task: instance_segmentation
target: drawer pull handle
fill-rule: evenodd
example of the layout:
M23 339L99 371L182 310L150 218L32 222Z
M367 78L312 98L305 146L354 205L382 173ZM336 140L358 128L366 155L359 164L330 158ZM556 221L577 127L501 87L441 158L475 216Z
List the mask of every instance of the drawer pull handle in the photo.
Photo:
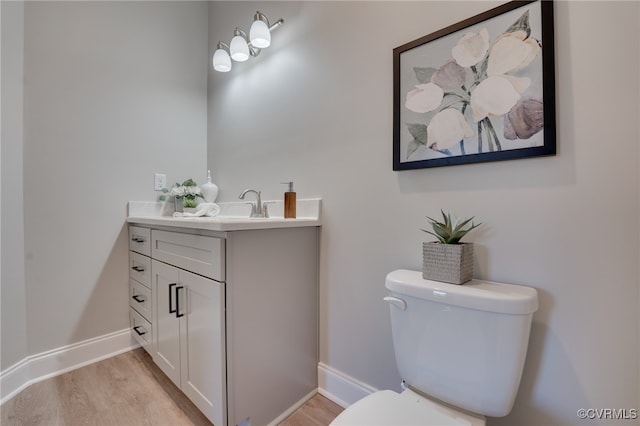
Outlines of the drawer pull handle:
M136 302L141 303L145 302L145 299L139 295L133 295L132 297Z
M138 266L133 266L131 269L138 272L143 272L146 270L142 267Z
M141 332L139 329L143 327L141 326L137 326L133 327L133 329L137 334L141 336L147 333L146 332L146 331Z
M133 242L140 243L144 243L145 240L143 238L137 237L133 237L132 240Z
M177 311L177 309L173 309L172 296L172 288L176 286L178 284L176 283L171 283L168 288L169 292L169 313L176 313Z
M180 304L179 293L180 295L179 290L184 289L183 285L178 287L176 287L176 318L180 318L184 316L184 314L179 312L180 310L179 308Z

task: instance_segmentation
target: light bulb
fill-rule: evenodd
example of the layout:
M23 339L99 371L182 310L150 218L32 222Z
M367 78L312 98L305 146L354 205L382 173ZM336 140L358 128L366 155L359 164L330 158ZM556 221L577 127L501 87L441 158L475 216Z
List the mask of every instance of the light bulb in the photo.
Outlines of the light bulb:
M231 58L226 50L219 46L217 50L214 52L213 59L213 66L216 71L223 72L227 72L231 70L232 66Z
M248 60L249 56L249 48L246 39L240 33L238 29L236 29L235 33L236 35L232 39L230 45L230 50L231 58L236 61L240 62Z
M269 29L266 23L262 20L256 19L253 23L250 29L250 39L252 45L258 48L265 48L270 46L271 42L271 34Z

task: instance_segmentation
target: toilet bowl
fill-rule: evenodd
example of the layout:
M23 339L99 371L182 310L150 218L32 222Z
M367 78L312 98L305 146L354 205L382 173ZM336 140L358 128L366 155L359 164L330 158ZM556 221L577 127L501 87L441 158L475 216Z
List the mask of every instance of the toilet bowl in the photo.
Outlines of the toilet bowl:
M476 280L462 285L455 285L423 279L420 271L398 270L387 274L385 287L391 292L385 299L390 305L392 332L397 367L403 380L403 391L399 393L389 390L377 391L346 408L331 424L335 426L398 426L405 425L438 426L454 425L485 426L485 416L502 417L511 411L519 385L527 349L532 318L538 307L537 291L530 287Z
M402 393L386 390L376 392L356 402L338 416L330 425L337 426L423 426L427 425L448 426L486 426L484 417L466 413L433 401L407 388Z

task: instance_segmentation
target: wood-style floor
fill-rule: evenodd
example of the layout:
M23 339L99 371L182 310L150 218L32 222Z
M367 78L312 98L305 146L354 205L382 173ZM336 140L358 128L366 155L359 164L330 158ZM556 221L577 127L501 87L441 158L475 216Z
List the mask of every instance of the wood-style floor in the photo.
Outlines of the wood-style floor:
M212 425L171 381L163 374L144 350L137 349L126 353L32 385L0 407L0 425L5 426L74 426L78 425L105 426L135 426L139 425L164 426ZM341 407L320 395L316 395L281 424L281 426L326 426L342 411Z

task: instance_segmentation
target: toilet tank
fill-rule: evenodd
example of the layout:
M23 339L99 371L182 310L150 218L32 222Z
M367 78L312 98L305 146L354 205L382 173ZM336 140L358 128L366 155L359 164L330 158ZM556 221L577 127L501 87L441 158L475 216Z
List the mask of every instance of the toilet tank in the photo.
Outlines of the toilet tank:
M398 270L387 274L386 287L391 293L386 299L390 302L392 332L397 365L402 378L413 388L447 403L472 412L494 417L505 416L510 412L519 386L527 349L532 317L538 306L536 290L528 287L476 280L460 285L424 280L418 271Z

